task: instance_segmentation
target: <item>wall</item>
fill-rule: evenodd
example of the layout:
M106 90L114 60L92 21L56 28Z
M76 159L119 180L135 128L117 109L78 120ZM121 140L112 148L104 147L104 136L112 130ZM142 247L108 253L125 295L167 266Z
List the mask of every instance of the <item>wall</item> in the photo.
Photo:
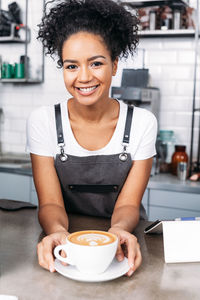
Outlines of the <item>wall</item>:
M193 87L194 53L194 39L190 37L184 38L151 38L141 39L138 52L135 56L134 61L130 59L126 62L120 62L117 76L113 80L113 85L120 85L122 68L125 67L142 67L142 49L145 49L145 67L149 68L151 79L151 85L160 88L161 94L160 121L160 129L169 129L174 130L178 143L187 144L187 152L189 153L192 103ZM1 134L2 148L4 152L24 152L25 147L26 135L25 128L26 120L31 111L39 106L52 104L65 99L69 96L65 89L62 78L62 70L56 68L56 63L48 56L45 60L45 83L38 85L0 84L0 105L3 109L4 113L3 119L1 123ZM197 99L200 107L200 56L199 54L198 65ZM8 46L0 44L1 49L0 54L6 56L8 50ZM18 45L12 45L9 51L11 54L11 49L15 50L15 54L19 50ZM34 54L38 48L38 43L34 43L32 53ZM34 7L32 14L39 14L39 8ZM33 60L33 68L38 55ZM197 133L195 139L197 144ZM196 123L196 133L198 127ZM36 26L33 31L36 32Z

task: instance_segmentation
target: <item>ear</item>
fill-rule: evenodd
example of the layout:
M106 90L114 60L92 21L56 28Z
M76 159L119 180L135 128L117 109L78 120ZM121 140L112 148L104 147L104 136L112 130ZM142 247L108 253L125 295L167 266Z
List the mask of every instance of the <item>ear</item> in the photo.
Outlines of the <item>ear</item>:
M118 56L113 62L113 67L112 76L115 76L117 71L118 63Z

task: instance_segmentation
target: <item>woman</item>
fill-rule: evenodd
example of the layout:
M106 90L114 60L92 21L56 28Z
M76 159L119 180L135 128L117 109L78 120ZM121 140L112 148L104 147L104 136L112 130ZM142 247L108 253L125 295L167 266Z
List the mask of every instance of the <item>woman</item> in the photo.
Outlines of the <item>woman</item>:
M34 180L39 200L39 222L47 235L38 245L38 254L39 264L52 272L56 271L54 265L53 248L57 245L65 242L68 231L68 213L74 213L111 218L110 232L115 233L119 238L119 244L116 256L119 261L124 259L124 251L128 253L128 260L130 268L127 275L131 276L141 263L140 247L135 236L132 233L140 218L147 217L141 204L141 200L148 181L152 164L152 158L155 154L155 143L157 127L156 119L152 114L144 109L129 107L123 102L109 97L109 90L112 78L116 74L119 57L127 57L129 53L133 54L138 41L137 36L138 20L123 8L110 0L65 0L52 7L44 17L40 25L39 36L47 50L47 54L58 55L58 65L63 68L63 75L66 88L72 97L54 106L42 107L33 112L28 121L27 127L28 137L27 148L31 155Z

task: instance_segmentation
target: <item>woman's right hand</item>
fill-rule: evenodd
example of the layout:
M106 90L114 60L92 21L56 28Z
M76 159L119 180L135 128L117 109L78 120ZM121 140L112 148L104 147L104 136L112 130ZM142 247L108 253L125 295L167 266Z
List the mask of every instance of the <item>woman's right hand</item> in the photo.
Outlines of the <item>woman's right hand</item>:
M44 237L40 243L38 243L37 248L38 259L39 265L48 270L51 272L55 272L54 262L54 258L53 251L56 246L62 244L66 244L66 239L69 234L69 232L65 231L67 232L62 231L64 232L57 232Z

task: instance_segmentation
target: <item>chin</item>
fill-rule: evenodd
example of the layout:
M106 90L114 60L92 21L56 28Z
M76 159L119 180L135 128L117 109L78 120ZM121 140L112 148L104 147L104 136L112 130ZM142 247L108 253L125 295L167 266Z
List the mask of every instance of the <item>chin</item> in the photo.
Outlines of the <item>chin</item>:
M76 98L76 101L81 105L88 106L92 106L99 102L99 101L90 100L86 98L87 99L81 99L81 100Z
M97 104L100 100L98 96L98 99L95 97L91 95L91 96L80 97L80 95L76 96L75 94L74 97L74 98L77 103L81 105L87 106L91 106Z

